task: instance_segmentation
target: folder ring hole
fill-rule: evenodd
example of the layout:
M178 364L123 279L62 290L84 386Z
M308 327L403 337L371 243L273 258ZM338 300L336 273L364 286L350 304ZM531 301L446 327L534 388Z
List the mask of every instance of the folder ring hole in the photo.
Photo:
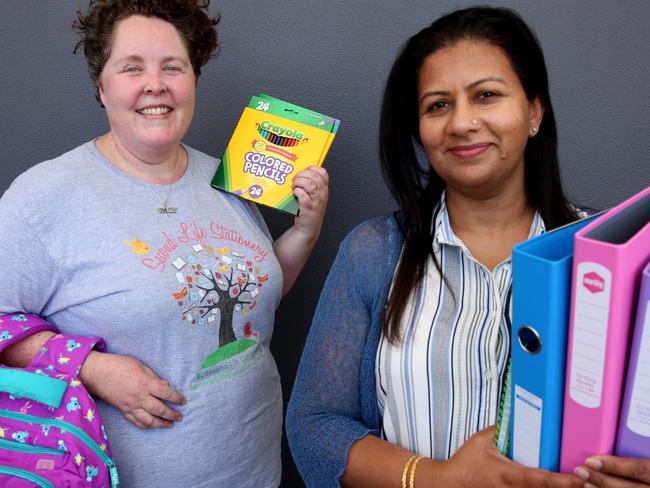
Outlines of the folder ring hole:
M518 335L517 335L520 346L529 354L536 354L540 352L542 348L542 343L539 335L537 331L531 326L526 325L519 328Z

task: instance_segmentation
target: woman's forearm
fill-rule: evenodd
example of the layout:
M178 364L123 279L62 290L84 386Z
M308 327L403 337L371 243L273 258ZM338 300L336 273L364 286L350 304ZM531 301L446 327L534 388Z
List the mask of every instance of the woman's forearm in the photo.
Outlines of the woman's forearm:
M276 240L273 246L274 252L280 264L283 274L284 279L283 286L283 297L290 290L307 261L316 243L318 236L308 236L303 234L294 227L291 227L281 236Z
M341 479L343 486L350 488L398 488L403 486L403 476L406 481L406 486L410 486L410 469L405 470L408 460L414 456L413 452L383 440L375 436L369 435L353 443L349 451L345 471ZM418 461L415 471L414 486L423 487L445 486L443 479L444 462L437 461L424 457ZM439 480L441 482L433 484L431 480Z
M29 336L4 350L0 354L0 362L9 366L18 367L25 367L29 365L32 360L49 338L55 334L53 331L41 331Z

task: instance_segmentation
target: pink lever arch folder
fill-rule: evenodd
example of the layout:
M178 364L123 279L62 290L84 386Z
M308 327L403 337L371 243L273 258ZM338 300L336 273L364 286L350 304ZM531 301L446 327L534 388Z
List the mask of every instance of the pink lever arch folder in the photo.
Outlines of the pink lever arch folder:
M612 454L615 444L626 362L626 355L642 270L650 258L650 186L604 214L576 233L574 240L573 279L568 343L560 470L564 472L571 472L593 454Z

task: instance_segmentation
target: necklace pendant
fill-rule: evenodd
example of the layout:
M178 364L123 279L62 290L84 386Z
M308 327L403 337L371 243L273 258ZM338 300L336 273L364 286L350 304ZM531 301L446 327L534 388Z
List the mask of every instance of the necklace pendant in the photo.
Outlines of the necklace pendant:
M169 216L172 214L176 214L178 209L179 208L173 207L169 207L165 204L163 205L165 206L156 208L156 212L163 215L165 214Z

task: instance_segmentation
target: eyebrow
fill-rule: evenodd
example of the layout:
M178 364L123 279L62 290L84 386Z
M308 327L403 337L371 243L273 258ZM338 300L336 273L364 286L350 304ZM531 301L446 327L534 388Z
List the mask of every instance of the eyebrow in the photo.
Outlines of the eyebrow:
M475 81L466 86L465 89L470 89L474 88L479 85L486 82L496 82L506 84L503 79L495 76L489 76ZM436 96L440 95L447 96L451 93L448 91L428 91L423 94L420 98L419 102L421 103L426 98L432 96Z
M116 64L121 64L127 62L136 62L141 63L145 59L138 55L130 55L116 60ZM170 62L175 61L188 65L190 64L187 61L180 57L174 56L169 56L161 59L161 64Z
M473 88L483 83L488 82L498 82L503 84L507 83L501 78L495 76L491 76L489 77L483 78L469 84L466 88Z

